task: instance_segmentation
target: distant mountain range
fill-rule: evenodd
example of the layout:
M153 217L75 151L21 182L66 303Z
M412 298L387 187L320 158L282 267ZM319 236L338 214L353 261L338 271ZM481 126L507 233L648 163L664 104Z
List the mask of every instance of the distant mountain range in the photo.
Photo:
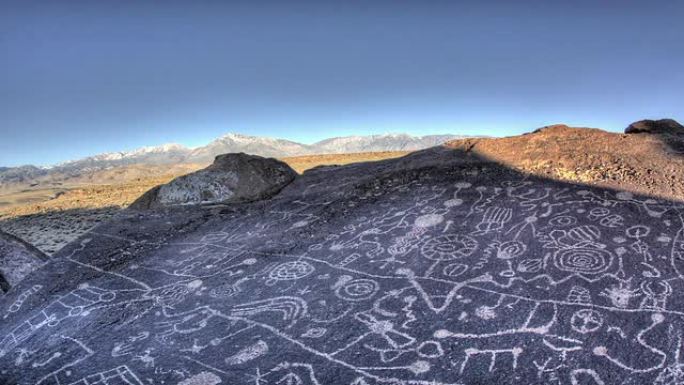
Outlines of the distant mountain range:
M216 139L204 146L193 148L174 143L142 148L131 151L100 154L47 167L39 167L31 165L15 167L0 167L0 185L32 183L38 179L58 175L60 180L78 177L84 174L130 165L149 165L153 166L187 164L203 164L212 162L216 155L227 153L241 152L263 156L277 158L306 155L391 151L413 151L439 145L447 141L468 137L456 135L439 135L413 136L405 134L391 134L364 136L337 137L323 140L309 145L282 139L252 136L230 133Z

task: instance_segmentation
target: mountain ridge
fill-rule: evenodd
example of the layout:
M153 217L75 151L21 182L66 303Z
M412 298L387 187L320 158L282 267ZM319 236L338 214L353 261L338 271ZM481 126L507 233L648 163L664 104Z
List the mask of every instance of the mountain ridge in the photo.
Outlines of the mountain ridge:
M160 166L172 164L209 164L218 154L241 152L273 158L306 155L393 151L413 151L435 146L451 140L475 137L473 136L448 134L416 136L403 133L397 133L362 136L333 137L310 144L306 144L280 138L253 136L236 133L227 133L202 146L189 147L176 143L167 143L155 146L146 146L127 151L108 152L46 166L24 165L13 167L0 167L0 184L23 184L30 183L37 178L62 175L68 178L81 176L81 174L137 164Z

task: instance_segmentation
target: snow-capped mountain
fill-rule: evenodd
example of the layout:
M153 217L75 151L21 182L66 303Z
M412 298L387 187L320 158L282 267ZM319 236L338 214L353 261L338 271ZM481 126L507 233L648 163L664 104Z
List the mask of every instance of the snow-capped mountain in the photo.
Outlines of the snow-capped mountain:
M264 137L258 137L232 133L229 133L211 142L205 146L199 147L193 150L189 155L189 160L196 163L211 162L217 154L241 152L269 157L281 157L299 155L310 153L307 145L287 140Z
M241 152L269 157L283 157L303 155L389 151L413 151L438 145L447 141L466 137L455 135L433 135L417 137L405 134L391 134L364 136L337 137L323 140L312 144L304 144L282 139L229 133L216 139L204 146L190 148L174 143L165 144L158 146L144 147L130 151L105 153L65 162L47 167L38 167L30 165L17 167L0 167L0 186L18 183L30 183L42 177L58 176L59 180L82 176L88 173L131 165L151 165L206 164L211 163L216 155L227 153Z
M81 159L65 162L52 167L55 169L74 169L85 170L93 168L99 169L131 164L164 164L184 162L191 151L189 148L175 143L171 143L158 146L144 147L135 150L124 152L119 152L105 153Z
M418 137L405 134L385 134L383 135L359 136L339 137L327 139L313 144L314 151L321 154L330 153L344 153L367 152L392 151L413 151L436 146L453 139L462 138L462 136L448 135L436 135L422 136Z

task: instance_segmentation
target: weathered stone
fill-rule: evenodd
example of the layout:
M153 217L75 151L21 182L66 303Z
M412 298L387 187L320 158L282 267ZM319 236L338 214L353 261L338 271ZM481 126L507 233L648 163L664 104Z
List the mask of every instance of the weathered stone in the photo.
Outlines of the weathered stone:
M16 286L24 277L42 265L47 261L47 256L34 247L18 238L4 232L0 232L0 291L7 291L12 287Z
M205 169L179 177L166 184L155 187L133 203L130 207L134 209L146 209L171 206L243 202L264 199L272 196L294 180L297 175L287 164L272 158L265 158L258 156L238 153L220 155L216 157L214 163Z
M48 265L32 273L0 300L0 384L47 384L296 385L593 384L613 385L679 384L683 374L681 355L684 321L684 243L683 204L625 192L561 182L523 174L467 152L439 148L388 161L321 168L307 172L269 200L219 207L199 207L123 213L57 253Z
M659 134L684 134L684 127L676 121L672 119L662 119L658 120L643 120L632 123L625 130L625 134L636 134L640 133Z

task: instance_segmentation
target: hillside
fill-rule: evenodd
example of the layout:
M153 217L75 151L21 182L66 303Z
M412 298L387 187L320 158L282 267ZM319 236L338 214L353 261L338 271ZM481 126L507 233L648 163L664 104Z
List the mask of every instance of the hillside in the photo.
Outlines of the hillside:
M646 132L623 134L609 132L593 128L579 128L562 125L551 125L523 135L501 138L476 138L451 141L446 144L449 148L461 150L466 153L490 159L508 167L539 176L561 180L622 189L672 199L684 200L684 129L675 126L671 129L652 133Z

